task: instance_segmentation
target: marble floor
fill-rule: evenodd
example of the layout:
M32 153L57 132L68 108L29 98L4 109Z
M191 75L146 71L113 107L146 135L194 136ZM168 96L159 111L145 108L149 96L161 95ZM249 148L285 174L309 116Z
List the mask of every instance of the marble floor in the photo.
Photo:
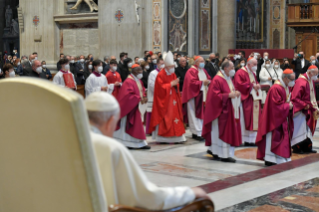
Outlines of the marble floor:
M319 154L298 155L294 154L291 162L266 168L263 161L255 160L257 148L253 147L242 147L236 148L235 156L237 163L225 163L215 160L206 153L206 148L204 142L194 141L191 137L190 131L186 135L188 140L186 144L163 144L149 143L153 148L149 151L131 151L131 152L150 180L159 186L188 186L193 187L198 186L204 189L212 199L215 205L216 211L227 212L240 212L249 211L256 212L271 211L275 212L296 211L319 211ZM319 152L319 126L317 129L314 138L314 149ZM151 137L148 137L148 141L151 142Z

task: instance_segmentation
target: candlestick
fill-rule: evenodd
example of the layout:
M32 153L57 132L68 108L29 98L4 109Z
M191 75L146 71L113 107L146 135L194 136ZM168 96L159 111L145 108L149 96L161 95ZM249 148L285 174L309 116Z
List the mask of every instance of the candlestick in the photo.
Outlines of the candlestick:
M242 16L242 31L244 31L244 16Z
M252 30L251 28L252 26L252 22L251 24L252 21L250 16L250 32Z

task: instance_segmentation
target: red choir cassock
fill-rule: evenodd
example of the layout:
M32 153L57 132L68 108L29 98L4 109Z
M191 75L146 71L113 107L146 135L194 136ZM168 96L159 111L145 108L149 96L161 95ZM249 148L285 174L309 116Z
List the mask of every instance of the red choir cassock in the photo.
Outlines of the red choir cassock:
M293 109L293 113L295 114L299 112L301 112L305 114L308 127L309 127L312 133L313 136L315 131L317 121L316 121L314 117L314 113L317 109L317 103L315 97L316 97L315 86L314 82L308 77L307 73L304 74L300 74L299 78L297 79L294 87L292 91L291 100L292 101L294 106ZM308 104L311 107L307 110L305 110L305 108ZM313 92L313 98L311 101L311 92Z
M129 76L124 82L118 94L117 99L119 103L121 111L120 119L121 119L127 115L127 119L125 132L135 138L143 140L146 140L146 136L139 109L139 104L141 100L145 95L145 89L141 80L139 79L140 83L137 83L132 75ZM120 127L120 120L118 124L117 131Z
M204 119L204 107L203 98L204 92L202 91L201 90L203 82L199 79L199 75L198 67L194 65L187 71L184 79L183 90L182 99L183 113L184 123L188 123L187 109L187 105L188 101L194 98L195 102L195 106L196 110L195 114L196 118L200 119ZM205 73L207 80L211 80L211 77L210 77L205 69L202 69Z
M182 107L179 86L171 87L171 82L177 78L175 74L168 75L165 69L162 69L157 76L155 83L154 96L153 106L150 127L150 132L156 131L154 130L159 124L158 135L164 137L178 137L182 136L185 132L183 121Z
M289 103L287 100L290 94L289 92L289 88L285 89L284 85L282 85L280 81L276 81L274 85L270 89L267 94L266 100L263 109L261 120L257 135L256 143L258 147L257 159L264 160L266 148L266 137L267 133L272 132L271 145L271 152L275 154L284 158L291 158L291 139L293 135L294 125L293 118L293 114L289 107Z
M211 138L212 124L213 121L218 118L219 138L224 142L233 146L241 146L242 142L241 128L239 120L235 120L234 111L231 98L229 98L229 93L234 92L235 88L231 85L228 84L225 78L221 72L218 72L216 76L214 77L212 82L209 87L207 96L206 107L203 126L203 136L206 142L206 146L211 146L212 142Z
M109 84L113 84L117 82L122 83L122 80L120 74L117 72L108 71L105 76L106 76L108 83ZM120 90L121 86L114 86L114 90L113 90L112 94L116 99L118 95Z
M261 104L259 100L258 101L254 101L253 96L250 94L253 88L254 83L255 84L259 84L257 80L256 75L253 73L248 71L246 67L242 67L244 68L238 70L235 75L234 79L234 83L236 90L237 90L241 93L241 97L245 126L241 126L241 127L245 127L246 130L251 131L256 131L258 130L259 118L261 115Z

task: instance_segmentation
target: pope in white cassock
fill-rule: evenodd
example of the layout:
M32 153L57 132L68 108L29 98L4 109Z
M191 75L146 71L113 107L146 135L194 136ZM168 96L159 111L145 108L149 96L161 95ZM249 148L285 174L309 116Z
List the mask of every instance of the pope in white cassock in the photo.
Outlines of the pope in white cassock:
M86 98L85 103L91 126L91 135L93 144L95 151L106 197L109 204L118 204L133 207L137 207L150 210L164 210L187 204L193 201L197 198L207 197L207 195L201 188L177 187L158 187L149 181L126 147L112 138L118 121L120 112L119 105L115 98L110 94L103 92L95 92Z
M114 88L114 84L109 84L105 75L101 74L103 70L102 61L98 60L94 60L92 66L93 64L93 71L87 79L85 85L86 96L87 96L94 92L100 91L104 91L110 93L112 93Z

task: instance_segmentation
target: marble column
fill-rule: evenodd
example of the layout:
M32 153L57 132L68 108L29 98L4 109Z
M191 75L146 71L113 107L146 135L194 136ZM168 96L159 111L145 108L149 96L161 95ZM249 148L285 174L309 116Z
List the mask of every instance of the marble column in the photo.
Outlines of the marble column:
M218 1L218 15L219 13L218 22L218 51L220 54L221 58L225 56L227 56L229 48L230 49L234 49L235 47L235 24L236 10L235 12L236 6L236 2L233 0L221 0L223 1Z
M1 6L3 7L0 7L0 17L2 17L2 21L0 21L0 53L1 51L3 55L3 45L2 36L4 31L5 25L5 21L3 20L5 16L5 6ZM0 5L5 5L5 0L0 0Z

